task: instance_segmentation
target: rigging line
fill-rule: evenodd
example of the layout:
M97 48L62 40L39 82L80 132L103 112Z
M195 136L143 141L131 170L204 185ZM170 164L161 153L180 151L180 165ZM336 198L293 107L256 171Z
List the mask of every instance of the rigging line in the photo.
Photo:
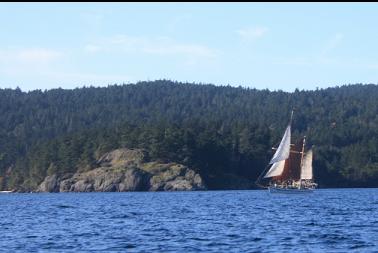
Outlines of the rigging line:
M262 187L266 188L266 187L261 185L260 182L260 181L262 177L265 173L269 167L271 165L269 164L268 164L259 176L255 182L256 185Z

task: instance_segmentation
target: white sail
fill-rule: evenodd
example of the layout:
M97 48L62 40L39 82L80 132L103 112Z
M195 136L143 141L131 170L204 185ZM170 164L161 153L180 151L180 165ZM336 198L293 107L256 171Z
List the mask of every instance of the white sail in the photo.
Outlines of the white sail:
M270 162L270 164L273 164L283 160L285 160L289 157L290 151L291 132L290 125L289 125L286 130L278 148Z
M313 173L312 164L313 154L312 150L309 150L305 155L303 159L303 161L301 169L301 179L312 179L313 177Z
M286 160L283 160L276 163L274 163L264 177L265 178L267 178L281 175L284 169L285 161Z

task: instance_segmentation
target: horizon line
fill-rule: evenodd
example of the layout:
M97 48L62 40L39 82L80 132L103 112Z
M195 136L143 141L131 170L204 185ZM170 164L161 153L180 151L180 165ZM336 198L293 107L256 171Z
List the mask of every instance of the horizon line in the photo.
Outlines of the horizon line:
M18 86L15 88L10 88L0 87L0 91L6 90L10 90L14 91L18 90L24 93L30 93L38 91L47 92L55 90L60 90L71 91L79 89L96 88L108 88L113 86L117 86L138 85L142 83L152 83L162 81L178 84L185 85L208 85L222 88L227 87L238 89L253 90L262 91L277 92L294 93L298 91L303 92L320 91L330 89L334 89L351 86L358 86L356 85L365 86L378 85L378 83L345 83L340 85L336 85L327 87L316 87L312 89L301 89L297 87L292 91L283 90L283 89L260 88L242 85L231 85L230 83L226 84L218 84L205 82L187 81L183 81L168 79L164 79L146 80L140 80L133 82L111 83L106 84L108 85L88 85L78 86L74 88L63 88L59 86L55 88L43 89L43 90L38 88L29 90L24 90Z

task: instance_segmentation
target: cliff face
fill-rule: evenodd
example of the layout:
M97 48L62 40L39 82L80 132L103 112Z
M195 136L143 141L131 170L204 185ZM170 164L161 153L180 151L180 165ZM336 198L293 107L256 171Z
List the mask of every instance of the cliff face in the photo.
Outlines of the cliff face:
M113 192L136 191L176 191L199 190L205 190L206 188L200 175L191 169L183 165L175 163L161 163L150 161L146 158L146 154L142 150L136 149L117 149L102 156L97 162L97 167L89 171L80 173L60 175L55 175L47 176L37 189L38 192Z

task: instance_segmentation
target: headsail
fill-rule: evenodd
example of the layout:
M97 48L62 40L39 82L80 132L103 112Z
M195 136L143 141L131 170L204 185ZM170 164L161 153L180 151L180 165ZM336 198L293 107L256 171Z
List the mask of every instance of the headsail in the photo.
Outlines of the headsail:
M273 177L281 175L284 169L285 165L285 160L289 157L290 153L291 128L289 124L280 143L280 144L275 153L269 164L273 164L269 170L264 177L265 178Z
M284 169L285 164L285 160L284 160L277 162L272 165L270 169L266 174L264 177L265 178L273 177L281 175Z
M312 149L310 149L305 155L303 161L301 169L301 179L312 179L313 177L312 161L313 155Z
M286 130L278 148L274 155L269 164L273 164L287 159L289 157L290 151L291 132L291 128L290 125L289 125Z

